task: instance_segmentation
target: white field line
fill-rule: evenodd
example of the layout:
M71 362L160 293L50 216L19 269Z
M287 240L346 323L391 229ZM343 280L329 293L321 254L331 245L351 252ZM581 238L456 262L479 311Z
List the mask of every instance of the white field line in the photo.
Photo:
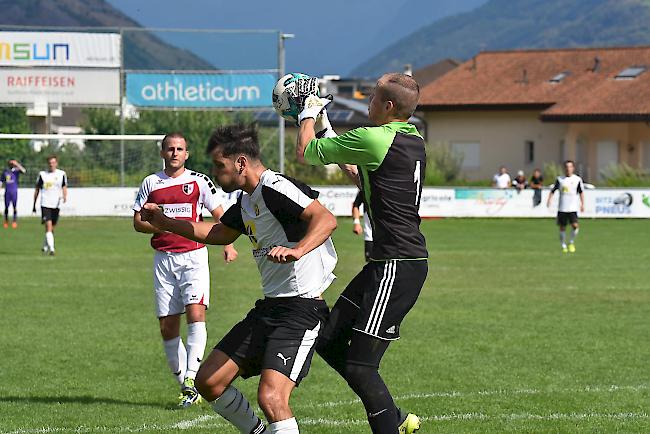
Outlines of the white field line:
M228 426L227 422L218 415L203 415L194 419L185 420L169 425L146 424L134 427L94 426L80 426L72 428L54 427L27 428L0 432L0 434L13 434L84 433L135 433L147 431L161 432L166 431L176 432L196 428L214 428ZM650 419L650 415L644 412L602 413L595 413L554 413L546 414L518 413L491 415L480 413L455 413L436 415L421 416L422 421L434 421L491 420L525 421L536 420L544 421L565 420L579 421L584 420L645 420ZM396 396L396 400L466 397L479 396L557 395L562 394L597 393L611 393L621 391L635 392L649 390L650 386L646 384L627 386L610 385L606 386L586 386L582 388L554 390L520 389L510 390L502 389L462 392L458 391L444 392L418 393ZM367 420L360 419L300 418L299 425L314 426L354 426L367 424ZM292 408L317 408L342 406L358 404L360 400L334 401L293 405Z
M496 396L547 395L574 394L589 393L611 393L619 391L637 392L650 389L650 385L642 384L643 385L623 386L612 385L606 386L588 386L572 389L550 389L546 390L530 389L520 389L510 390L502 389L464 392L460 391L422 393L413 393L394 397L396 401L416 399L447 398L467 397L476 396ZM316 408L346 406L360 403L359 398L351 400L332 401L319 403L315 402L293 405L292 408Z
M546 414L518 413L494 415L489 415L481 413L455 413L426 416L419 418L424 422L463 421L472 421L479 420L484 421L495 420L518 421L558 421L613 420L625 421L636 420L650 420L650 415L646 413L623 412L625 413L554 413ZM81 426L74 428L53 428L21 429L3 433L4 434L36 434L59 433L134 433L146 431L153 431L157 432L170 431L174 432L197 428L207 429L224 427L228 425L224 420L215 415L206 415L195 419L179 422L168 426L152 425L144 425L140 427L108 427L104 426L90 427ZM303 418L298 421L300 426L340 427L363 426L368 424L367 419L337 419L315 418Z

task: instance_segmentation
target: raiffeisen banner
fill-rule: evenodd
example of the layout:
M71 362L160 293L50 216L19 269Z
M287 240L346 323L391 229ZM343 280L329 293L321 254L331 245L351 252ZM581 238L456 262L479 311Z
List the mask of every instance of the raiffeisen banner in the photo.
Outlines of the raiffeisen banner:
M268 107L272 106L272 91L276 81L276 76L270 73L188 74L128 73L126 77L126 95L129 103L139 107L175 107L198 108L235 108Z
M0 103L33 103L39 100L52 103L77 104L118 105L120 101L120 69L73 69L51 68L0 68Z
M121 63L120 54L120 35L115 33L48 32L19 32L1 31L0 36L0 66L38 67L43 66L86 67L119 68Z

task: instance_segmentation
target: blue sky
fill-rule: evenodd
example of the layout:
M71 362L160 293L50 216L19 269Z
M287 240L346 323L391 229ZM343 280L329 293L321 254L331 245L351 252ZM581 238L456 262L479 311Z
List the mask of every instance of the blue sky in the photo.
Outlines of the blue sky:
M470 10L487 0L330 0L326 2L283 3L266 0L225 1L214 0L106 0L145 27L213 29L272 29L295 34L296 38L286 43L287 70L319 75L334 74L345 76L355 67L387 46L421 27L442 17ZM186 35L161 35L178 46L190 49L221 68L273 68L277 58L275 35L218 36L202 34Z

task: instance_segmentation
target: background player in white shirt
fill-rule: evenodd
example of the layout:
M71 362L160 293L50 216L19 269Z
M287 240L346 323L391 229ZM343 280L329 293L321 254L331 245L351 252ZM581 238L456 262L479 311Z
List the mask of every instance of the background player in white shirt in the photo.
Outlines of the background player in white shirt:
M36 213L36 204L39 194L41 195L41 219L45 229L45 237L42 249L43 253L53 255L55 254L54 235L54 229L58 222L61 200L64 204L67 200L67 174L62 170L58 169L58 160L57 156L53 155L47 158L48 167L48 171L41 171L37 180L34 196L32 213Z
M548 198L547 205L550 207L552 200L555 191L560 191L557 218L557 223L559 227L561 246L564 253L571 252L575 252L575 240L579 231L578 214L578 210L584 213L584 186L582 178L574 174L575 168L574 161L568 160L564 162L565 176L558 176ZM566 242L566 227L569 223L572 228L571 235L568 246Z
M169 366L181 386L179 407L187 407L201 400L194 386L194 380L204 354L207 338L204 313L209 305L210 284L207 248L203 244L159 230L141 219L140 212L145 203L158 203L164 210L165 214L172 218L197 222L202 220L201 214L205 206L216 221L223 215L223 208L217 203L216 188L208 176L185 168L185 163L189 155L185 138L179 133L170 133L163 139L160 154L165 162L165 170L145 177L134 205L134 228L139 232L152 234L151 245L156 251L154 257L154 287L157 313L165 352ZM186 346L180 336L180 315L186 313L188 328ZM223 249L226 262L236 259L237 253L230 244Z
M232 242L243 233L248 236L253 247L252 252L262 279L263 300L258 300L246 318L233 327L215 348L201 368L197 377L197 387L216 412L236 426L241 433L252 434L270 433L299 434L298 425L289 406L289 399L293 390L308 373L318 333L327 318L328 308L321 296L334 279L333 271L337 258L330 236L336 227L336 218L316 199L318 193L300 182L265 168L259 158L259 147L255 128L236 125L217 129L210 138L208 150L215 165L217 181L224 191L243 190L237 201L216 224L174 220L164 216L155 204L146 204L142 211L142 217L161 229L175 233L196 241L211 244L226 244ZM231 383L239 376L245 378L261 375L258 391L258 402L271 425L267 428L253 412L249 403Z

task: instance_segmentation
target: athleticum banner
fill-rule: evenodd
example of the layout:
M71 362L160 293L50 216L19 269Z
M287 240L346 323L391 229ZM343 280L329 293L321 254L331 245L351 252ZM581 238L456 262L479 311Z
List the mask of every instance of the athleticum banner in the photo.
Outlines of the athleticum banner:
M128 73L126 77L126 96L130 104L139 107L160 107L213 108L268 107L272 106L272 90L276 81L275 75L269 73L257 74L164 74L142 73Z

